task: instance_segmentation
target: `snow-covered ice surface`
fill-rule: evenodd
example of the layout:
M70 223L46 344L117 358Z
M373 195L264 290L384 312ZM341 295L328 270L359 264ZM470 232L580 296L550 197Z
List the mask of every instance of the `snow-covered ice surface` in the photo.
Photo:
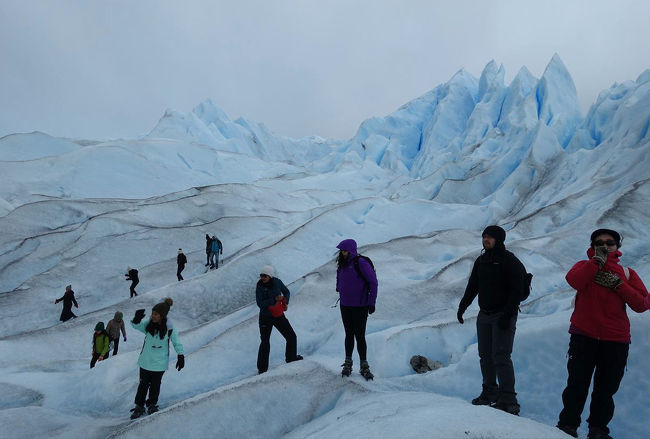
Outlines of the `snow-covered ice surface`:
M363 122L354 138L344 142L318 138L289 139L275 135L261 124L241 119L233 121L211 101L204 101L190 115L168 110L147 137L99 142L53 138L43 133L17 134L0 139L0 432L0 438L210 437L229 438L567 438L555 427L566 377L567 332L573 293L563 277L572 264L584 257L591 230L610 226L625 235L622 261L650 283L650 182L650 71L603 91L584 119L580 114L573 81L557 55L539 80L523 68L509 85L504 84L504 68L490 62L479 79L461 71L450 80L388 115ZM465 326L456 323L455 312L474 258L480 253L480 231L494 222L508 230L507 244L534 274L532 297L522 306L513 355L521 417L468 403L481 388L475 329L476 302L468 309ZM143 336L127 326L128 341L120 343L120 353L89 370L92 331L97 321L107 322L119 309L128 321L137 308L150 308L167 295L176 301L170 313L186 350L186 367L179 373L171 367L163 379L159 413L131 422L128 418L138 381L137 359ZM350 236L373 259L380 282L377 310L368 320L369 359L376 380L367 382L357 374L342 380L343 332L335 292L335 245ZM610 425L613 437L635 439L647 436L650 388L647 361L650 356L650 315L629 312L633 338L627 370L616 398L616 415ZM284 340L273 332L270 372L257 376L255 362L259 339L254 290L260 267L270 262L293 293L287 315L296 332L303 361L284 365ZM218 270L205 272L204 234L217 234L224 244L224 263ZM80 306L77 319L59 323L60 306L53 303L71 283ZM409 358L417 353L442 362L443 368L419 376L410 368ZM140 269L139 297L129 300L126 265ZM175 280L175 256L181 246L189 259L182 283Z

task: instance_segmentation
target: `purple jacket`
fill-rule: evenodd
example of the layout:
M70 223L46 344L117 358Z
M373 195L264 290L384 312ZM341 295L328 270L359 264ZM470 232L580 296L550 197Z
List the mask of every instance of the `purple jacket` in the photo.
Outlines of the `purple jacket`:
M341 250L345 250L349 252L349 256L347 264L337 270L337 284L336 289L340 295L340 301L341 305L354 307L371 306L375 306L377 295L378 282L374 271L369 262L362 258L358 258L359 268L364 277L360 277L355 268L353 260L358 255L356 242L350 238L341 242L337 247ZM368 285L370 292L367 291L366 285Z

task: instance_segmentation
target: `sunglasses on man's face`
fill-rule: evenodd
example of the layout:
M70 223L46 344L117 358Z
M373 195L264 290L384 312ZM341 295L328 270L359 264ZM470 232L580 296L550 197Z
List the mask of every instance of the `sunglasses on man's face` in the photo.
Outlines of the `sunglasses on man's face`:
M260 278L265 278L269 277L268 275L264 274L260 274Z
M605 241L601 240L596 240L598 241L594 241L594 245L597 246L616 246L617 244L618 243L614 240L609 240Z

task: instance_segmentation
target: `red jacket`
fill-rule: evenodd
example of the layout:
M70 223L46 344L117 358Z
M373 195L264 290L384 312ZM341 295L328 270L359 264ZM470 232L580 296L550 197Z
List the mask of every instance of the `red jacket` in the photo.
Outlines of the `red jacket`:
M591 247L586 251L589 259L577 262L566 275L566 280L577 292L574 311L571 317L571 323L583 333L595 339L629 343L631 338L629 321L626 311L626 304L634 311L640 313L646 310L644 300L648 293L646 288L637 273L629 268L630 279L627 279L623 267L618 263L621 253L617 251L609 253L607 261L602 270L611 272L617 275L623 282L615 291L597 284L592 280L599 268L598 264L591 259L595 253Z

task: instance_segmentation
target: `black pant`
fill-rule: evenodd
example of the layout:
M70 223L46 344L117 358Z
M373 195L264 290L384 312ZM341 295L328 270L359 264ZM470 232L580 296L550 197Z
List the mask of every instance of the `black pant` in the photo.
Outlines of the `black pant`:
M270 349L270 337L274 326L286 340L285 355L285 361L290 362L296 360L297 350L297 337L289 322L284 315L276 317L259 314L259 327L261 340L258 351L257 364L258 371L261 373L266 372L268 368Z
M582 335L572 334L570 340L567 365L568 375L567 386L562 394L563 408L559 416L559 423L577 428L581 421L581 414L584 408L593 374L593 387L590 408L590 414L587 420L589 427L596 427L609 433L607 426L613 416L615 405L612 397L617 391L623 376L628 356L629 344L617 342L598 340Z
M180 281L184 280L181 274L185 267L185 265L179 265L177 269L177 275L178 281Z
M130 297L138 296L135 290L135 287L138 285L139 281L140 280L133 280L130 287Z
M480 310L477 319L477 327L478 349L485 396L502 403L509 404L517 403L515 388L515 377L513 364L511 358L516 328L517 314L511 318L508 329L500 329L497 322L504 312L488 313Z
M100 355L99 353L93 352L92 357L90 363L90 368L94 368L95 365L98 360ZM103 360L106 360L109 356L109 352L107 352L103 358Z
M119 342L120 340L119 335L118 337L114 339L110 339L110 343L111 341L113 344L113 353L114 357L117 353L118 351Z
M135 398L135 404L143 407L145 405L157 405L160 392L161 382L164 371L151 371L141 368L140 369L140 379L139 384ZM147 391L148 393L148 399L147 396Z
M355 342L355 338L357 343L357 350L361 361L366 361L367 347L365 336L366 326L368 315L368 306L359 307L355 307L340 305L340 310L345 332L345 353L346 357L351 357L353 353Z

